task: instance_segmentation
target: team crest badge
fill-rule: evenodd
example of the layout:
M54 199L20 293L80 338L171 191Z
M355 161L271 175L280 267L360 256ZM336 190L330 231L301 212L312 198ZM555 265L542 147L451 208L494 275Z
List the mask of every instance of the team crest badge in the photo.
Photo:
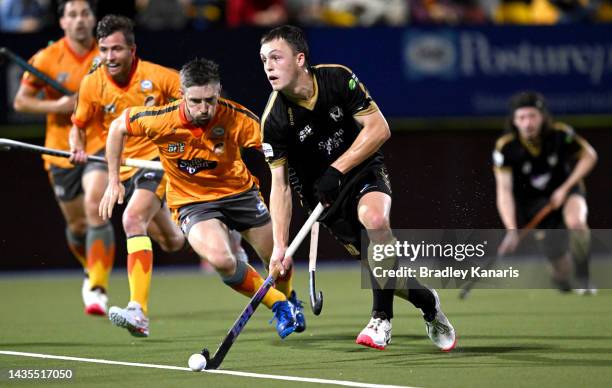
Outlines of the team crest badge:
M110 104L105 105L103 109L104 109L104 112L108 114L108 113L113 114L116 112L116 107L114 103L110 103Z
M343 118L343 112L341 108L337 106L335 106L331 108L329 112L330 117L336 122L338 122L342 120Z
M215 144L213 148L213 152L218 155L219 155L223 154L225 150L225 146L223 142L222 142Z
M153 85L152 81L148 80L142 80L140 86L141 84L141 91L145 92L153 89Z

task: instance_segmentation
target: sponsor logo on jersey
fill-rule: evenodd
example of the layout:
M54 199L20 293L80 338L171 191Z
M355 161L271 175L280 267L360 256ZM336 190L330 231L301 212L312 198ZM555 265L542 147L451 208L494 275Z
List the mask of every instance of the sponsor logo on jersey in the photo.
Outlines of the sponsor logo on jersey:
M359 81L356 75L353 73L351 76L351 78L348 83L349 89L351 90L355 90L359 82Z
M216 168L218 163L217 161L212 161L200 158L196 158L189 160L179 159L177 165L180 170L189 174L194 175L203 170L210 170Z
M340 122L343 118L343 112L341 108L337 106L335 106L331 108L329 112L330 117L336 122Z
M304 141L308 136L312 135L313 131L310 125L306 125L303 130L300 131L298 135L299 135L299 138L300 142L304 142Z
M180 153L184 152L185 148L185 143L181 142L177 143L169 143L168 146L168 152L171 153Z
M105 114L114 114L116 111L116 107L114 103L112 103L105 105L103 108Z
M152 171L151 172L147 172L144 174L144 178L148 180L152 180L156 177L156 173Z
M213 147L213 151L215 154L220 155L224 153L225 149L224 141L219 143L216 143Z
M530 179L530 182L533 187L539 190L545 190L551 178L551 174L550 173L546 173L541 175L535 176Z
M266 158L270 158L274 156L274 152L272 146L268 143L262 143L262 148L264 155Z
M324 141L319 142L318 145L319 149L326 151L328 155L331 155L334 150L340 147L342 143L344 143L343 135L344 133L343 129L339 129L338 131L333 134L333 136Z
M289 107L288 110L288 115L290 126L294 126L295 124L294 120L294 116L293 111L291 107Z
M153 89L153 84L151 80L144 80L140 82L141 90L141 91L145 92Z
M219 138L223 137L225 133L225 129L221 127L214 127L211 131L211 135L210 137L214 139L215 138Z

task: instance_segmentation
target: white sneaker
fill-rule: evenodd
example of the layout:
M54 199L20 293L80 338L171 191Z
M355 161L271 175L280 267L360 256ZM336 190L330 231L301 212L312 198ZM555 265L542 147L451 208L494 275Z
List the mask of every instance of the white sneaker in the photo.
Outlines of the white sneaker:
M585 296L594 295L592 296L597 295L598 289L595 287L590 283L586 283L584 286L585 288L574 289L574 292L578 295Z
M431 289L436 301L436 305L435 305L437 312L435 318L430 322L425 321L427 334L434 344L443 351L447 352L452 350L456 345L456 337L454 328L440 308L440 301L437 292L433 289Z
M107 310L107 306L108 298L106 294L99 289L91 290L89 281L86 277L83 282L82 291L82 296L85 307L85 313L91 315L106 316Z
M391 323L388 319L376 318L372 317L366 327L361 331L356 340L356 343L362 345L374 348L381 350L385 349L386 345L390 343L391 339L391 333L392 327Z
M138 302L130 301L125 309L115 306L111 307L109 311L109 320L115 325L119 327L126 328L132 336L139 337L149 337L149 321Z

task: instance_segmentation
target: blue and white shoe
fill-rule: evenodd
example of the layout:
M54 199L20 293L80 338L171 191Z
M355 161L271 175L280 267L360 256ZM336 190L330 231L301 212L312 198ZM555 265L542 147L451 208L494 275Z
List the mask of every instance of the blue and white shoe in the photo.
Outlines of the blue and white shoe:
M296 322L295 332L300 333L306 330L306 325L304 311L303 302L297 298L295 290L291 292L291 294L288 300L292 305L294 309L294 313Z
M272 310L274 314L274 316L270 321L271 324L275 319L277 320L276 327L277 332L281 339L283 339L295 331L297 326L295 317L294 313L294 309L292 305L289 301L278 301L272 306Z

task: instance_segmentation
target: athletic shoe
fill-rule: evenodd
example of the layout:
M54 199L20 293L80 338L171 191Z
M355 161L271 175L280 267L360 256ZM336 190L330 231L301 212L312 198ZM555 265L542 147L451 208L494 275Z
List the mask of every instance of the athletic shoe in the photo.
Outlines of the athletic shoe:
M356 340L356 343L362 345L381 350L384 350L387 345L391 342L391 333L392 327L391 323L388 319L379 317L377 318L372 317L366 327L361 331Z
M130 301L125 309L115 306L111 307L109 311L109 320L115 325L119 327L126 328L132 336L139 337L149 337L149 320L145 315L139 303L134 301Z
M572 287L570 282L568 281L570 280L555 280L553 279L552 281L556 288L562 293L569 293L572 291Z
M82 296L85 307L85 313L91 315L106 316L107 310L107 306L108 298L106 294L102 289L98 288L91 290L89 281L86 277L83 282L82 291Z
M597 294L598 290L591 282L583 280L584 281L579 281L580 284L583 288L574 289L574 292L578 295L584 296L595 295Z
M306 330L306 325L304 311L303 302L297 298L295 290L293 290L290 295L288 300L291 304L293 308L296 322L295 332L300 333Z
M283 339L295 331L297 326L293 307L289 301L278 301L272 306L272 310L274 314L274 316L270 321L271 324L275 319L277 320L276 327L277 332L281 339Z
M437 293L435 290L431 289L436 301L435 307L436 311L435 317L430 321L425 320L427 334L434 344L443 351L447 352L452 350L456 345L456 337L454 328L440 308L440 301Z

